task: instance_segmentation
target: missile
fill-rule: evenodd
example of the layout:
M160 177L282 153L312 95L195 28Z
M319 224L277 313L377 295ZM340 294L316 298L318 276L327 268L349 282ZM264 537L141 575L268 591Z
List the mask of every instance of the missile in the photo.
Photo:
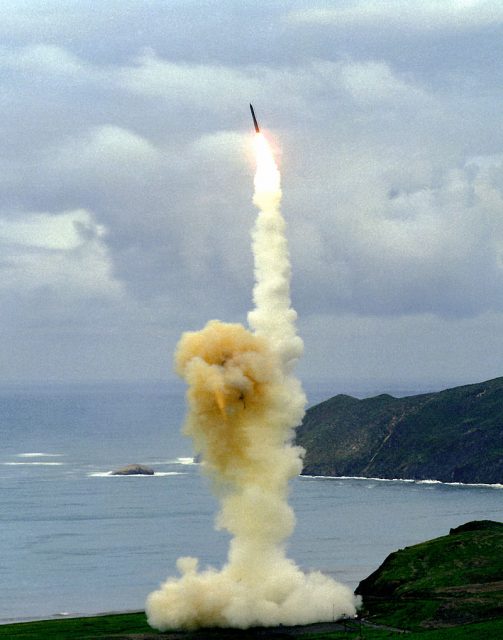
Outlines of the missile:
M256 133L260 133L259 125L258 124L254 111L252 104L250 102L250 108L252 116L255 129Z

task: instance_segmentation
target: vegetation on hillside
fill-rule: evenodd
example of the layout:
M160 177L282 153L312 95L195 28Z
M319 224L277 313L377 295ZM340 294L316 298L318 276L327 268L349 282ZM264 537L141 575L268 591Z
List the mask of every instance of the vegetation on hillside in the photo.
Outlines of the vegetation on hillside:
M391 554L376 571L360 583L356 592L363 596L365 613L373 619L402 628L426 628L464 624L495 618L503 618L503 523L481 521L466 524L451 531L448 535L403 549Z
M404 636L403 632L372 628L349 623L346 630L322 632L313 632L308 628L302 631L297 629L290 634L286 628L282 635L278 629L273 633L264 628L259 635L257 630L250 632L238 630L218 630L199 632L184 632L162 633L156 632L148 627L144 614L124 614L119 615L60 620L56 620L0 626L0 638L7 640L260 640L284 640L288 638L299 640L386 640L394 639L421 640L498 640L503 637L503 619L494 620L452 628L408 633Z
M361 400L345 395L338 395L309 409L297 433L297 443L306 449L304 473L308 475L357 476L392 478L434 479L446 482L481 483L503 483L503 377L482 383L458 387L439 392L399 398L384 394L376 397Z

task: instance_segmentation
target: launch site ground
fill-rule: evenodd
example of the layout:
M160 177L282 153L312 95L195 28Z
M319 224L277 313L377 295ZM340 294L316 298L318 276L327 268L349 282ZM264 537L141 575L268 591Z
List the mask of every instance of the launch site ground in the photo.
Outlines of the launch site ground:
M157 632L148 627L144 613L125 614L60 620L41 621L0 626L0 639L11 640L278 640L292 638L299 640L350 640L362 639L373 640L396 639L405 637L409 640L490 640L503 637L503 619L442 629L409 632L384 626L377 627L363 621L332 622L292 627L260 628L246 630L228 629L207 629L192 631Z

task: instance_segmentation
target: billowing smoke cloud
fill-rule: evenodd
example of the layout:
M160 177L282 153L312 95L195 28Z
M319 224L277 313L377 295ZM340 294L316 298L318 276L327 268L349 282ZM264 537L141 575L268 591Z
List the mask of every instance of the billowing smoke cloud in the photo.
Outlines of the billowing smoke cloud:
M305 396L292 370L304 347L295 330L296 313L290 306L290 265L283 220L279 207L281 198L280 175L263 134L256 134L257 167L254 202L260 210L253 234L256 284L254 290L255 309L249 314L250 331L240 325L210 321L202 331L183 334L176 355L176 370L187 381L189 410L184 430L192 439L222 506L216 524L232 533L227 563L220 571L210 568L199 572L197 558L179 558L177 565L182 577L168 579L159 590L150 594L146 606L149 623L157 628L237 627L305 624L355 613L356 600L350 589L317 572L305 574L285 554L285 541L292 533L295 522L293 511L287 502L289 480L300 473L302 466L302 449L291 445L294 427L300 423L304 412Z

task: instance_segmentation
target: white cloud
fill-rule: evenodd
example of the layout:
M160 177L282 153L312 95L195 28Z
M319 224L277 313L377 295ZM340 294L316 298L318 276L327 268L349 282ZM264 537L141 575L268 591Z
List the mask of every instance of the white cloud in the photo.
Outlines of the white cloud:
M79 59L67 50L59 46L44 44L37 44L16 48L9 48L4 46L0 48L0 69L7 69L34 74L41 73L49 75L72 75L81 77L85 70L85 67Z
M218 132L203 135L193 142L192 149L193 153L202 155L208 157L217 162L226 162L231 160L235 163L241 163L244 155L252 147L249 134L232 131L218 131Z
M363 103L389 102L395 106L399 103L415 101L417 109L417 101L432 100L419 87L407 82L392 71L387 63L370 61L362 63L348 63L340 65L339 75L341 84L354 99Z
M359 172L346 159L351 155L346 148L339 163L321 178L333 187L327 192L311 192L311 198L299 203L313 231L305 223L293 224L290 232L295 271L294 283L302 313L316 313L322 310L338 313L349 311L364 315L403 315L428 312L443 316L474 316L487 310L501 311L503 282L502 256L503 238L503 196L501 168L475 169L473 165L463 169L452 170L414 186L414 159L409 158L410 185L392 189L402 181L395 169L396 158L388 164L385 158L368 150L366 157L360 155ZM311 211L317 216L313 222Z
M134 92L156 98L162 98L183 104L211 109L219 108L228 98L233 101L240 100L245 102L262 91L259 70L246 69L242 70L223 65L176 63L160 58L153 51L147 51L137 59L135 66L125 66L117 73L117 81L120 86Z
M88 212L81 210L66 212L55 215L47 213L33 213L22 216L19 220L15 218L0 218L0 245L10 244L20 247L44 249L72 250L83 244L82 230L89 227L90 219ZM101 236L104 232L103 226L98 225L94 227L96 235Z
M56 344L67 318L78 339L83 314L88 334L110 332L119 326L114 359L120 351L120 335L144 332L147 316L174 335L215 315L230 320L245 318L253 274L248 240L254 214L251 198L253 168L246 147L252 129L247 104L254 101L261 125L277 144L283 173L284 203L293 263L294 301L306 322L324 313L313 349L320 359L332 357L321 331L331 322L341 328L340 340L358 348L347 332L356 326L367 349L383 327L380 354L408 341L407 331L417 333L434 354L436 330L443 341L451 324L459 327L459 342L477 328L476 318L490 309L501 309L503 254L503 135L500 131L500 31L481 27L503 24L503 5L498 2L369 1L328 3L328 11L297 2L229 11L226 2L216 7L210 30L194 4L156 2L151 8L160 21L147 30L148 15L132 1L126 11L118 2L97 13L79 6L63 12L38 0L19 9L10 1L0 51L2 157L0 161L0 289L3 307L24 309L11 322L13 336L22 317L44 315L40 334L52 326ZM256 11L261 33L243 21ZM445 352L453 372L460 360ZM332 346L339 337L335 330L327 339ZM351 360L351 347L342 354Z
M57 214L43 213L32 213L25 215L4 217L0 217L0 245L2 253L2 259L0 263L0 292L13 291L19 293L46 289L57 293L64 298L75 298L93 296L118 297L122 292L122 285L113 278L110 257L103 241L105 230L102 225L97 225L88 211L76 210Z
M482 275L499 284L496 231L486 237L477 223L482 210L498 211L501 203L497 190L476 189L470 173L448 172L451 140L449 114L443 112L439 99L419 86L409 74L399 73L383 61L356 62L312 60L296 68L264 68L260 90L267 105L280 95L287 124L295 116L299 134L292 135L287 161L294 157L301 173L315 176L310 184L300 182L292 207L313 218L294 226L291 233L307 311L317 291L324 290L323 306L337 311L350 309L360 313L404 314L427 310L441 314L474 313L495 304L487 298L494 290L476 292ZM189 129L157 140L116 124L103 124L63 138L40 153L39 182L56 198L73 197L72 205L85 204L111 229L107 244L117 272L138 294L177 294L180 286L187 298L198 297L204 289L215 301L225 298L220 282L235 288L246 282L248 235L242 224L254 210L249 205L250 167L246 162L245 144L250 134L225 129L201 134ZM142 99L155 102L159 95L168 96L171 85L176 89L170 99L170 107L189 106L218 113L221 102L241 100L245 109L257 81L258 67L176 64L147 52L136 65L118 68L109 79L142 93ZM466 264L470 261L476 265L476 278ZM140 129L150 130L145 121Z
M120 88L150 98L160 98L168 100L171 109L186 107L203 112L209 124L212 117L228 113L232 122L236 112L245 112L250 99L262 105L269 105L285 119L307 115L313 118L313 102L323 105L335 100L345 109L339 98L346 96L367 105L383 102L396 106L409 103L420 104L432 103L432 97L419 85L403 74L399 74L383 61L354 61L350 59L335 61L312 59L300 65L273 67L262 65L246 65L238 67L210 64L173 63L150 52L138 58L135 65L123 67L112 75Z
M294 10L288 16L289 22L317 25L330 25L342 28L355 27L399 27L415 30L438 31L445 29L450 30L466 30L503 24L503 6L499 0L426 0L419 2L408 0L362 0L350 6L333 8L311 8L298 11Z
M154 145L140 135L116 125L107 124L101 126L93 127L87 131L76 136L69 136L55 148L47 150L47 159L62 167L78 166L80 171L96 172L105 177L103 170L112 175L125 169L134 172L156 163L161 155Z

